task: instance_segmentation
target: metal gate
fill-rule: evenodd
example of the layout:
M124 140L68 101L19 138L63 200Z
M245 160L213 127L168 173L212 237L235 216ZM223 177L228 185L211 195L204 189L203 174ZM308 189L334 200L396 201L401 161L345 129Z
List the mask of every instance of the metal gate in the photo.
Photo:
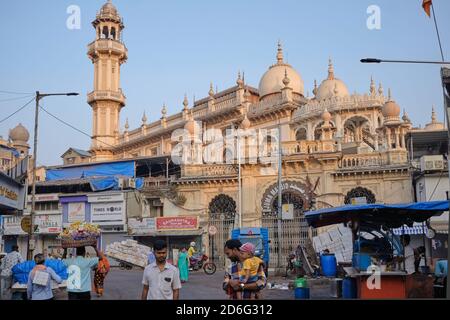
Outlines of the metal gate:
M209 225L217 227L217 233L213 236L209 236L209 254L210 258L214 260L218 268L223 268L226 264L226 258L224 254L224 248L225 242L231 238L231 232L234 227L235 219L209 219Z
M295 250L300 245L304 245L306 241L316 235L316 231L309 227L303 214L299 215L290 220L281 220L281 237L278 236L278 218L271 216L262 218L262 226L269 229L269 238L270 242L269 246L270 254L269 268L278 268L278 253L281 249L281 267L285 267L289 253Z

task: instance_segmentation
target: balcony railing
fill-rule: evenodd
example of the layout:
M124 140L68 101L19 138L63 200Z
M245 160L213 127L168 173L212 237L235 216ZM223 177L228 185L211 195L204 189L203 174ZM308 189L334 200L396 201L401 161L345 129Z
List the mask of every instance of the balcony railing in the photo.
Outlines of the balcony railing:
M106 52L112 51L121 54L127 54L127 50L126 46L122 43L118 41L110 39L98 39L88 45L88 54L92 54L96 51L108 51Z
M364 168L379 167L383 165L388 164L386 162L380 154L376 153L377 154L357 155L347 155L343 157L339 164L340 169L347 169Z
M122 104L123 105L125 105L126 101L126 97L125 96L122 92L110 91L95 91L88 94L88 103L99 100L110 100L118 102Z

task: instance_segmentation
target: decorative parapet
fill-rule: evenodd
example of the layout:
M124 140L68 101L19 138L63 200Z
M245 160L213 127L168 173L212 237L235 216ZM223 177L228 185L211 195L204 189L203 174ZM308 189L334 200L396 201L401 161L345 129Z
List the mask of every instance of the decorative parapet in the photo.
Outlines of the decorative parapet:
M338 111L345 109L351 110L352 109L359 109L371 107L381 107L385 102L385 97L381 95L376 95L372 96L365 94L367 95L354 95L343 97L335 97L321 101L311 100L305 105L294 112L293 117L293 121L319 116L320 116L326 108L329 112Z
M114 101L119 102L123 107L126 103L126 98L124 94L120 91L119 92L113 91L94 91L90 93L89 92L87 100L88 104L89 104L96 101L105 100Z

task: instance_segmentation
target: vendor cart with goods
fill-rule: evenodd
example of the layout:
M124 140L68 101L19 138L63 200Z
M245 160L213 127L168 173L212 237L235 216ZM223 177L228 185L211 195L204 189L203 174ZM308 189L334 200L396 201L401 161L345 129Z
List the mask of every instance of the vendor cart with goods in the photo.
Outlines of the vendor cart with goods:
M437 216L449 210L449 201L434 201L417 203L388 205L378 204L349 205L306 212L305 217L309 225L315 228L326 227L341 224L337 227L322 233L313 239L315 249L320 259L322 277L297 281L302 288L297 296L305 297L304 292L308 292L309 298L336 298L383 299L433 298L433 276L424 268L419 272L407 274L405 266L405 249L400 239L399 235L407 234L401 230L421 224L425 230L426 222L433 216Z
M140 244L134 240L129 239L120 242L116 242L109 244L106 248L105 255L118 261L123 269L130 269L130 266L134 266L142 268L146 267L148 263L148 257L151 250L149 247Z

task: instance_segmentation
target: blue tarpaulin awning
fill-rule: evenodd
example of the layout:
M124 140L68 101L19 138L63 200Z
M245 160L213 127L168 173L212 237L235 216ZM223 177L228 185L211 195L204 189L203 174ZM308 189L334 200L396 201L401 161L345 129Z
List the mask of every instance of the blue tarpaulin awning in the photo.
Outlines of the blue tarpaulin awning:
M49 181L61 180L78 179L93 177L104 177L123 176L131 178L135 178L135 161L125 161L123 162L119 162L99 164L89 164L72 167L61 168L57 169L50 169L46 171L46 180Z
M305 212L305 217L309 225L316 228L324 226L348 222L354 220L375 224L391 228L399 228L404 225L412 227L415 222L424 222L433 216L442 214L444 212L449 210L449 201L434 201L430 202L421 202L402 204L378 204L348 205L339 207L327 208L314 211Z

